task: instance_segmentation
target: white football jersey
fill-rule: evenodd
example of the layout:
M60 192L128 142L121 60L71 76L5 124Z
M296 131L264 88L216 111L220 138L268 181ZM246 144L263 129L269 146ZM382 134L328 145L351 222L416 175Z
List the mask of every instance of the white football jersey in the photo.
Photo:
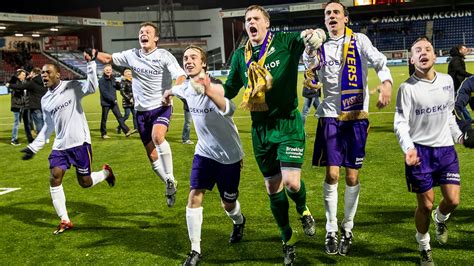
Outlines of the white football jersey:
M207 96L203 94L197 94L191 84L189 78L184 84L172 87L172 93L177 96L186 100L193 120L196 133L198 137L198 141L195 148L195 154L212 159L223 164L232 164L242 160L244 154L237 128L233 121L232 116L235 110L235 106L230 100L226 98L226 109L224 112L220 111L217 105Z
M322 55L322 62L318 62L316 57L312 58L307 55L306 50L303 56L303 61L307 68L313 64L321 66L317 71L318 78L323 84L323 91L324 99L318 107L317 112L318 117L337 117L341 112L341 100L340 75L342 71L342 61L344 42L344 35L336 39L330 38L323 43L324 49L319 48L325 52ZM356 37L356 44L361 59L362 71L362 78L364 90L364 97L363 110L368 112L369 106L368 79L368 61L372 64L379 78L382 82L388 80L393 83L390 71L386 65L387 58L375 48L368 37L361 33L355 33Z
M87 80L84 84L76 80L70 81L61 81L57 87L48 90L41 100L41 104L43 113L43 117L45 122L43 127L35 139L28 147L35 153L44 147L46 141L50 136L54 129L56 136L52 149L55 150L63 150L83 145L84 142L91 144L91 139L88 125L84 111L82 107L81 101L84 96L94 93L98 87L98 82L96 68L96 63L92 61L87 64Z
M453 81L449 75L437 72L435 78L432 80L421 79L413 75L407 80L401 84L398 92L394 122L394 128L401 147L404 152L414 147L414 143L431 147L441 147L452 146L462 133L458 127L453 114L455 95Z
M162 106L162 95L164 90L172 87L172 81L180 76L185 76L185 72L179 65L175 57L166 50L158 48L147 54L143 53L141 49L134 48L129 50L112 54L113 63L119 66L127 67L132 69L132 88L135 105L135 109L139 111L149 111Z

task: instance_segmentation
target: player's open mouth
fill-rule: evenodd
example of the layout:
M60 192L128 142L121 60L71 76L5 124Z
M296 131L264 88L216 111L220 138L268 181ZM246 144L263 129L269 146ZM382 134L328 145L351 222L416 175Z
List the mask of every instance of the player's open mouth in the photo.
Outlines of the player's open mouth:
M187 65L185 66L186 70L190 70L194 69L194 65Z
M419 62L420 61L422 63L428 62L430 60L427 58L420 58Z
M333 26L331 25L336 25L337 23L337 21L333 20L329 22L329 25Z
M253 26L251 26L250 25L249 30L252 36L256 36L258 32L257 28Z
M140 42L143 43L147 43L148 42L148 38L146 37L142 37L141 39L140 37Z

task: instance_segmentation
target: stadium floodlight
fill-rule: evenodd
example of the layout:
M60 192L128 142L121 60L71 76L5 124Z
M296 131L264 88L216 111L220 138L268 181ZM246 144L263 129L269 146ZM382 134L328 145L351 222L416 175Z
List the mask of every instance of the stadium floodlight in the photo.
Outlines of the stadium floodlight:
M58 31L58 28L53 27L49 29L51 30L49 31L56 31L54 32Z
M36 33L35 33L30 36L34 37L40 37L40 35Z
M5 30L6 28L6 26L0 26L0 30Z
M23 34L19 33L16 33L15 36L18 37L23 37Z

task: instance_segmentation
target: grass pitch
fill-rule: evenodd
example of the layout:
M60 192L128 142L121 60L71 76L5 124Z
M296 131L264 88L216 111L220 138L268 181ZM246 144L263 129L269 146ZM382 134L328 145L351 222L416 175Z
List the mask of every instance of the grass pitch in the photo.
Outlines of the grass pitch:
M165 202L164 186L152 170L138 135L133 135L129 138L113 133L117 123L111 114L108 121L109 140L100 139L100 116L99 93L84 98L83 102L92 136L93 157L93 170L100 169L103 163L110 163L118 179L115 188L110 188L104 183L90 189L83 189L78 185L73 168L67 172L63 183L67 200L67 209L76 228L59 236L53 236L52 232L59 222L50 199L48 178L49 174L47 158L51 148L50 143L30 161L22 161L20 151L25 145L24 131L20 129L20 147L10 146L12 119L9 96L0 96L0 188L22 188L0 196L0 242L1 264L8 265L37 264L131 264L142 265L159 264L174 265L182 263L190 249L185 218L190 169L195 146L181 144L181 132L183 119L181 101L175 100L175 111L167 138L173 150L175 176L179 182L176 206L168 209ZM371 96L370 132L367 145L367 156L361 171L361 192L354 230L355 240L350 254L346 257L325 255L324 250L325 219L322 195L323 169L310 167L317 119L308 116L306 127L308 138L302 175L306 183L308 204L317 221L317 234L312 239L304 236L294 209L294 204L290 203L292 226L300 231L300 241L297 245L297 264L415 264L419 262L413 217L416 204L415 195L407 192L404 175L403 156L393 132L393 115L396 92L400 83L407 78L407 67L391 67L394 83L392 103L381 111L374 106L378 95ZM227 244L232 225L220 206L217 189L206 194L204 202L204 219L202 237L203 264L282 264L282 253L277 227L271 214L263 180L253 157L251 142L249 113L238 110L234 119L239 129L245 152L239 198L247 223L243 242L233 245ZM449 243L441 248L434 240L434 225L430 228L434 261L440 265L472 265L474 258L474 211L473 152L457 145L462 177L461 204L448 221ZM339 183L339 220L342 220L344 182ZM379 81L371 69L370 88L374 87ZM446 72L447 65L437 65L439 72ZM436 206L440 198L439 189L436 189ZM242 100L239 95L234 101L238 104ZM196 142L196 136L192 131L192 139Z

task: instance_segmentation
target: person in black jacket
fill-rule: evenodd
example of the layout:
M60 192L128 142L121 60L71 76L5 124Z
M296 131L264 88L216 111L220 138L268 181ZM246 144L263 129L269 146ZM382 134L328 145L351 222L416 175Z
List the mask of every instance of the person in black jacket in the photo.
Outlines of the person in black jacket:
M15 146L20 145L18 138L18 134L19 126L21 118L21 112L24 106L24 95L25 97L24 91L14 90L8 89L11 93L11 110L14 116L14 121L12 131L11 144ZM6 85L7 88L14 84L19 84L25 82L25 80L27 75L26 71L22 69L18 69L15 74Z
M134 107L134 101L132 89L132 74L131 69L126 68L123 72L123 76L120 85L120 92L122 96L122 106L124 110L124 114L123 119L124 123L128 119L131 113L132 115L134 128L131 133L137 132L137 128L136 111ZM121 132L120 124L117 128L117 133Z
M459 44L450 49L450 54L451 58L448 65L448 73L452 78L454 83L454 87L456 92L458 91L464 79L472 75L472 74L466 71L465 60L465 55L469 53L469 49L463 44ZM463 111L463 115L466 119L470 120L472 119L468 110L464 106Z
M41 99L48 90L43 86L43 82L41 76L41 69L36 67L32 71L28 77L27 81L23 83L11 84L9 88L16 91L26 91L26 95L24 103L23 116L23 120L25 125L25 129L29 143L33 141L33 138L30 129L30 124L28 121L32 120L36 129L36 133L39 133L44 124L42 111L41 110Z
M471 129L471 125L472 119L466 116L464 112L468 103L474 111L474 100L471 96L474 92L474 76L471 76L462 82L457 94L455 104L455 109L454 111L456 116L456 120L460 129L464 133Z
M106 124L109 110L111 110L116 118L122 131L124 132L127 137L130 136L131 132L126 124L125 124L117 102L116 91L120 89L120 85L115 80L112 74L112 66L109 64L105 64L103 71L103 75L99 82L100 97L102 109L101 124L100 128L102 137L104 139L110 138L107 134Z

